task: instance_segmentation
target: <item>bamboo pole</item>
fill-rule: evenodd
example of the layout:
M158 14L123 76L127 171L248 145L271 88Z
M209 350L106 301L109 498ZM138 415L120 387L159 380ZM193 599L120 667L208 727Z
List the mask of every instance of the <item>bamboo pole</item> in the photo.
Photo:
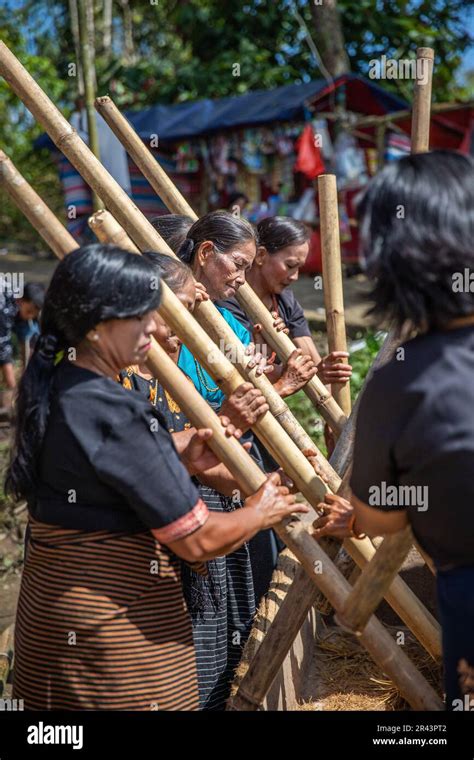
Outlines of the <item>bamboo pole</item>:
M174 255L158 233L104 168L21 64L2 42L0 48L0 72L46 130L59 149L65 154L86 180L106 202L111 211L141 250L155 248ZM251 360L233 331L211 302L207 301L200 304L197 310L200 323L205 325L215 342L235 348L234 356L239 367L246 368ZM207 342L203 331L200 335L200 349L204 354L197 357L218 383L222 384L227 395L244 381L223 355ZM255 431L260 439L269 449L279 464L286 459L286 452L282 449L275 457L273 442L280 448L282 441L275 426L275 418L268 413L257 423ZM269 387L265 394L269 399L274 393L275 403L280 403L279 420L286 416L289 425L297 426L283 401L273 389L267 378L257 375L255 370L247 370L246 375L258 388L263 388L265 382ZM294 471L303 472L306 480L310 478L307 459L300 454L298 467ZM171 292L166 291L174 306L170 310L174 314L179 312L178 301ZM297 448L287 434L283 441L287 442L294 455ZM269 435L264 435L264 426L274 431ZM182 310L187 322L191 319L188 312ZM166 309L167 299L163 297L162 310ZM181 320L181 327L186 330L186 323ZM301 478L290 475L297 483ZM295 466L299 458L293 456ZM329 397L331 405L336 403ZM217 366L224 361L224 366Z
M336 613L336 622L347 630L360 636L371 615L377 607L395 578L413 543L412 531L409 525L402 531L394 535L385 537L371 561L366 565L346 600L342 609Z
M28 219L55 254L61 259L65 252L75 249L78 245L62 224L58 223L57 218L40 197L18 171L6 154L0 149L0 183L18 207Z
M353 454L357 417L360 401L374 372L375 371L389 362L400 343L399 337L392 330L387 336L368 372L348 420L341 435L337 441L336 446L330 459L331 466L343 477L347 469L351 465Z
M195 220L199 218L143 143L130 124L120 112L108 96L96 98L96 108L120 141L153 188L173 213L185 214ZM287 362L296 347L289 337L284 332L277 332L273 326L273 318L268 310L262 303L249 284L245 283L237 290L236 297L253 323L261 323L262 333L269 346L274 350L283 362ZM315 407L337 436L347 420L345 415L317 376L309 381L303 389Z
M235 695L229 701L226 710L251 711L258 710L264 700L308 614L315 602L319 592L303 567L299 566L291 585L278 611L258 649L252 659Z
M443 710L443 703L431 688L427 690L421 687L418 671L406 655L399 657L401 648L396 644L380 622L372 615L360 639L382 671L395 683L403 696L415 710ZM328 563L320 546L303 527L301 521L295 521L288 526L284 539L288 547L302 562L308 573L312 573L315 582L336 610L341 609L351 589L350 584L332 563ZM315 572L315 568L324 566L324 572L320 574Z
M208 443L220 460L225 463L236 479L245 495L253 493L265 482L265 475L236 439L227 437L217 416L162 348L152 339L152 346L147 358L147 364L152 373L173 396L196 427L207 427L212 429L213 436ZM387 663L386 671L394 676L394 681L413 706L419 708L425 705L432 709L437 709L437 697L427 683L401 651L390 651L391 638L386 636L382 642L376 640L380 630L376 628L375 635L366 637L365 646L378 662ZM297 558L302 562L304 555L315 541L311 538L302 522L303 533L295 531L294 519L285 521L275 528L278 533L290 547ZM315 560L309 560L305 566L314 583L327 595L325 590L327 585L322 578L329 572L337 575L338 571L319 545L317 551L317 562L322 572L315 572ZM183 308L176 298L178 311ZM396 668L393 662L398 656L399 660ZM54 233L60 223L56 220ZM69 251L63 250L63 256ZM162 283L165 292L166 284Z
M328 346L329 352L338 351L347 351L347 343L345 325L339 224L338 201L336 179L335 175L327 174L318 176L318 190L319 198L322 262ZM331 386L333 396L347 417L350 415L351 405L350 384L346 383L342 385L336 383Z
M441 649L439 626L430 613L421 603L401 578L397 577L386 591L386 598L388 602L407 625L431 655L435 658L439 656ZM102 211L93 215L89 221L90 226L101 241L106 242L120 238L125 248L135 252L139 251L109 212ZM344 547L359 567L364 568L369 561L374 557L376 551L371 541L367 538L363 540L347 539L343 542ZM324 459L326 463L324 473L329 476L328 490L341 493L342 483L341 479ZM343 480L346 487L349 479L348 472ZM180 328L175 325L173 328L177 333ZM309 498L310 503L314 504L314 500ZM308 497L308 490L304 494Z
M390 587L413 542L412 531L408 528L392 536L385 538L381 546L376 552L374 559L364 568L349 597L346 601L346 606L338 614L338 619L342 625L355 633L360 634L369 618L376 609ZM417 78L414 85L414 94L412 128L412 153L425 152L429 149L430 111L434 50L429 48L417 48ZM354 423L351 419L345 427L353 445ZM424 61L424 72L418 64L418 61Z
M94 187L129 233L140 249L156 248L173 255L171 250L122 189L110 176L50 100L6 46L0 42L0 72L46 130L57 146L61 149L90 185ZM164 286L162 303L160 309L167 322L228 395L243 382L241 375L232 365L212 344L204 330L197 330L198 326L169 289ZM297 446L272 415L268 413L254 425L254 431L276 460L294 481L311 504L318 504L327 486L315 474L313 468L300 451L308 445ZM214 340L235 348L237 362L240 367L247 367L250 360L233 332L211 302L200 303L199 310L200 322L206 325ZM246 376L258 387L262 388L265 381L270 387L265 395L269 399L272 393L278 396L267 379L253 371L246 371ZM297 429L297 424L279 397L274 401L280 403L279 422L286 416L288 425ZM324 458L317 452L322 470L326 466ZM311 441L311 450L317 450Z
M55 143L60 148L107 204L140 248L154 247L171 252L162 239L120 187L110 176L42 90L6 46L0 43L0 72L36 118L46 129ZM217 350L208 336L193 319L172 292L164 285L160 311L168 323L228 395L243 382L242 377L227 358ZM322 480L316 475L312 466L271 414L267 413L253 426L256 434L310 502L317 504L327 490ZM209 328L229 345L236 345L236 335L209 301L200 304L199 311ZM246 365L250 360L237 344L238 361ZM255 370L249 376L256 377Z
M414 96L412 116L411 153L427 152L429 149L430 125L432 82L433 67L434 63L434 49L422 47L417 49L417 78L419 70L418 62L423 62L424 71L421 77L415 80ZM426 74L426 82L423 82L423 74Z

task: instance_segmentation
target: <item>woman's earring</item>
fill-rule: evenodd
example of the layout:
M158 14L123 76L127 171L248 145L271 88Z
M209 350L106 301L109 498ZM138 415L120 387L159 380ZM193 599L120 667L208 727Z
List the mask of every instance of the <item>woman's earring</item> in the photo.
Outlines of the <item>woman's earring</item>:
M98 341L100 336L99 335L98 333L95 333L93 337L94 342L95 341Z

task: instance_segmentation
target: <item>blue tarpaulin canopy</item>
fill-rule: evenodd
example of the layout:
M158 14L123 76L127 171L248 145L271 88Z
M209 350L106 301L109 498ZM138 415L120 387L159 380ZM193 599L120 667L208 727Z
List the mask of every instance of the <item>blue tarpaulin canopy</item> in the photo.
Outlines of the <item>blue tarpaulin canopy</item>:
M269 124L277 122L304 121L308 111L308 105L342 85L349 91L354 90L356 102L351 98L351 108L361 113L380 114L407 108L406 102L359 75L348 74L337 78L332 85L321 79L302 84L291 84L268 90L251 91L243 95L216 99L205 99L173 105L157 105L138 111L129 111L125 114L141 138L148 140L150 134L158 134L160 142L176 142L214 133L218 131ZM48 135L42 135L35 142L35 147L54 147Z

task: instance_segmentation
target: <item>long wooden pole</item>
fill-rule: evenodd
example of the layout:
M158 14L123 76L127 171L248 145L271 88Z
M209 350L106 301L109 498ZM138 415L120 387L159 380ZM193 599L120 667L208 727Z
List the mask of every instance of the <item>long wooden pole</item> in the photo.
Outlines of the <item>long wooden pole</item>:
M75 241L40 197L18 171L6 154L0 149L0 182L9 194L14 202L53 251L60 258L64 255L64 251L72 250L78 246Z
M412 532L409 528L384 539L373 560L366 565L347 600L344 608L338 612L337 618L343 626L357 634L362 632L371 615L376 609L391 585L413 542ZM430 110L434 51L429 48L418 48L417 53L417 78L414 85L414 92L412 130L412 153L426 152L429 148ZM346 427L347 431L354 428L351 419Z
M196 221L197 215L143 143L130 124L120 112L108 96L96 98L96 108L108 124L153 188L173 213L186 214ZM269 346L274 350L283 362L287 362L296 347L290 338L283 332L277 332L273 326L273 320L269 311L262 303L249 284L245 283L238 289L236 297L253 323L261 323L262 333ZM302 388L321 415L335 433L339 435L347 417L316 375Z
M439 626L430 613L421 603L401 578L397 577L386 591L386 598L389 603L433 657L438 657L441 651ZM89 221L91 228L100 240L106 243L120 240L121 245L125 248L134 252L138 252L137 248L110 213L106 211L100 211L92 216ZM360 540L346 539L343 545L359 567L364 568L374 555L376 550L369 539ZM329 476L329 489L340 492L342 481L328 463L325 471ZM325 546L328 550L332 559L330 548Z
M46 130L57 146L65 154L86 180L104 200L141 250L154 248L173 255L171 250L122 189L112 178L21 64L4 44L0 42L0 72ZM162 303L160 309L165 319L224 391L228 395L243 382L242 376L211 342L206 334L192 318L169 289L164 286ZM271 414L267 413L255 423L254 431L276 460L294 481L311 504L318 504L326 488L300 449ZM234 355L240 367L247 367L250 360L234 333L210 301L199 304L199 317L216 343L236 348ZM246 374L258 388L269 379L256 375L255 370L247 370ZM336 402L328 396L328 408ZM324 467L324 459L318 453L318 458ZM280 418L288 413L283 408ZM270 388L267 397L275 390Z
M244 496L253 493L265 482L265 475L236 439L227 437L217 416L162 348L153 340L147 359L147 364L153 374L173 396L196 427L207 427L213 430L210 446L231 471L242 489ZM375 659L394 680L401 692L415 709L441 709L438 697L409 660L393 642L380 624L376 622L375 630L364 637L364 644ZM322 549L309 534L299 518L283 521L276 530L304 566L313 582L328 597L326 575L345 581ZM302 531L296 531L296 521L301 522ZM321 571L315 572L316 564ZM377 640L380 633L383 641ZM317 556L313 559L314 549ZM165 292L166 284L162 283ZM63 255L70 251L64 250Z
M417 49L417 78L415 82L412 118L411 149L412 153L428 152L429 148L431 107L432 81L434 59L434 50L431 48L426 48L422 47ZM423 71L419 70L423 66ZM422 76L418 77L419 72Z
M290 649L316 599L318 592L305 570L300 566L276 615L251 661L248 669L239 685L238 690L228 703L226 710L236 710L255 711L259 709L280 669L283 663L287 653Z
M360 575L345 602L343 609L337 612L336 617L337 623L349 631L357 635L361 635L371 616L390 587L413 544L412 529L408 526L401 533L386 537Z
M318 176L318 188L320 215L322 266L328 347L330 352L337 351L347 351L347 344L345 324L340 241L337 187L335 175L326 174ZM351 406L350 384L346 383L342 385L335 383L331 386L333 396L348 418L350 414Z

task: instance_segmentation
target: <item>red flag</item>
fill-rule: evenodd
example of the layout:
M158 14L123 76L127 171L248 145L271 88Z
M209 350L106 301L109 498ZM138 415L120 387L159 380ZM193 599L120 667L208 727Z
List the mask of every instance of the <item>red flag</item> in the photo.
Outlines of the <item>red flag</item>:
M294 168L295 171L299 171L306 175L309 179L313 179L325 172L325 166L319 148L315 143L313 128L308 123L296 143L297 153L297 159Z

